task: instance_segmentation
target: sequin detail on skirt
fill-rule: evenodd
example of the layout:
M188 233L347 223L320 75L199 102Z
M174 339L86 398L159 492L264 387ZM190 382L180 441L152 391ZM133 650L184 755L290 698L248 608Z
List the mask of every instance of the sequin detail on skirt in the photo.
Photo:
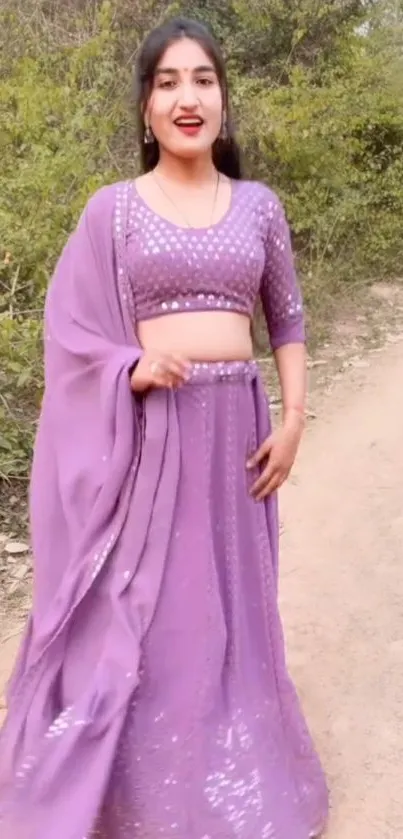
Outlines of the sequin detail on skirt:
M283 637L277 604L277 553L278 529L276 499L257 504L247 493L254 476L246 473L246 458L269 432L268 406L254 361L194 365L189 382L175 395L181 439L181 472L168 559L156 614L143 644L140 684L135 693L124 728L99 823L92 836L107 839L307 839L320 833L327 816L327 792L322 770L286 668Z

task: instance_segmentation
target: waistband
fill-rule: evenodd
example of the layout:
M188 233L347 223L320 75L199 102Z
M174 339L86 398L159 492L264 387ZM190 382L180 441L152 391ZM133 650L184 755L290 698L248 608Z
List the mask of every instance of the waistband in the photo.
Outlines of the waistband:
M194 362L191 366L189 378L187 384L208 383L231 381L253 381L256 377L258 373L258 364L254 359L247 361L229 361L207 362Z

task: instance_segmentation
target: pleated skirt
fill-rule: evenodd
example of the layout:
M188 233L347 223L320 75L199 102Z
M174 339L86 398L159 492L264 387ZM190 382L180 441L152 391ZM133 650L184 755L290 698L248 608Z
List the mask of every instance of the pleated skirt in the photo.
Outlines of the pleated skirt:
M131 702L94 837L106 839L306 839L320 834L327 820L328 798L325 778L287 669L282 629L277 600L278 566L278 524L276 496L256 503L249 490L258 473L246 470L246 459L271 431L268 404L255 362L194 365L190 381L175 394L180 434L180 476L166 567L155 615L143 643L140 682Z

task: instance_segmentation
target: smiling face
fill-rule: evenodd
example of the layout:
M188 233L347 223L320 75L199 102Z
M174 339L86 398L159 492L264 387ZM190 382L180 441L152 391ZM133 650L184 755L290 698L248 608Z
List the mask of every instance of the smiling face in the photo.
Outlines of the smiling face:
M210 151L220 132L223 118L223 98L219 80L213 62L196 40L182 38L168 47L158 64L155 72L151 94L145 113L145 124L151 127L160 148L175 156L185 158L193 158Z

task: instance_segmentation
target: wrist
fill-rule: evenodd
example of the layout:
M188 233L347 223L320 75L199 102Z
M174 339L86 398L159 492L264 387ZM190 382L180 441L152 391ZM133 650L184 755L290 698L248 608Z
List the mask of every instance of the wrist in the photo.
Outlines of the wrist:
M283 424L301 427L302 430L305 425L305 409L303 404L300 405L286 406L283 407Z
M130 386L134 393L140 393L146 389L145 386L144 377L142 374L142 365L139 365L143 357L143 353L130 367L128 371Z
M138 358L134 363L132 363L128 370L128 374L130 381L137 367L139 360Z

